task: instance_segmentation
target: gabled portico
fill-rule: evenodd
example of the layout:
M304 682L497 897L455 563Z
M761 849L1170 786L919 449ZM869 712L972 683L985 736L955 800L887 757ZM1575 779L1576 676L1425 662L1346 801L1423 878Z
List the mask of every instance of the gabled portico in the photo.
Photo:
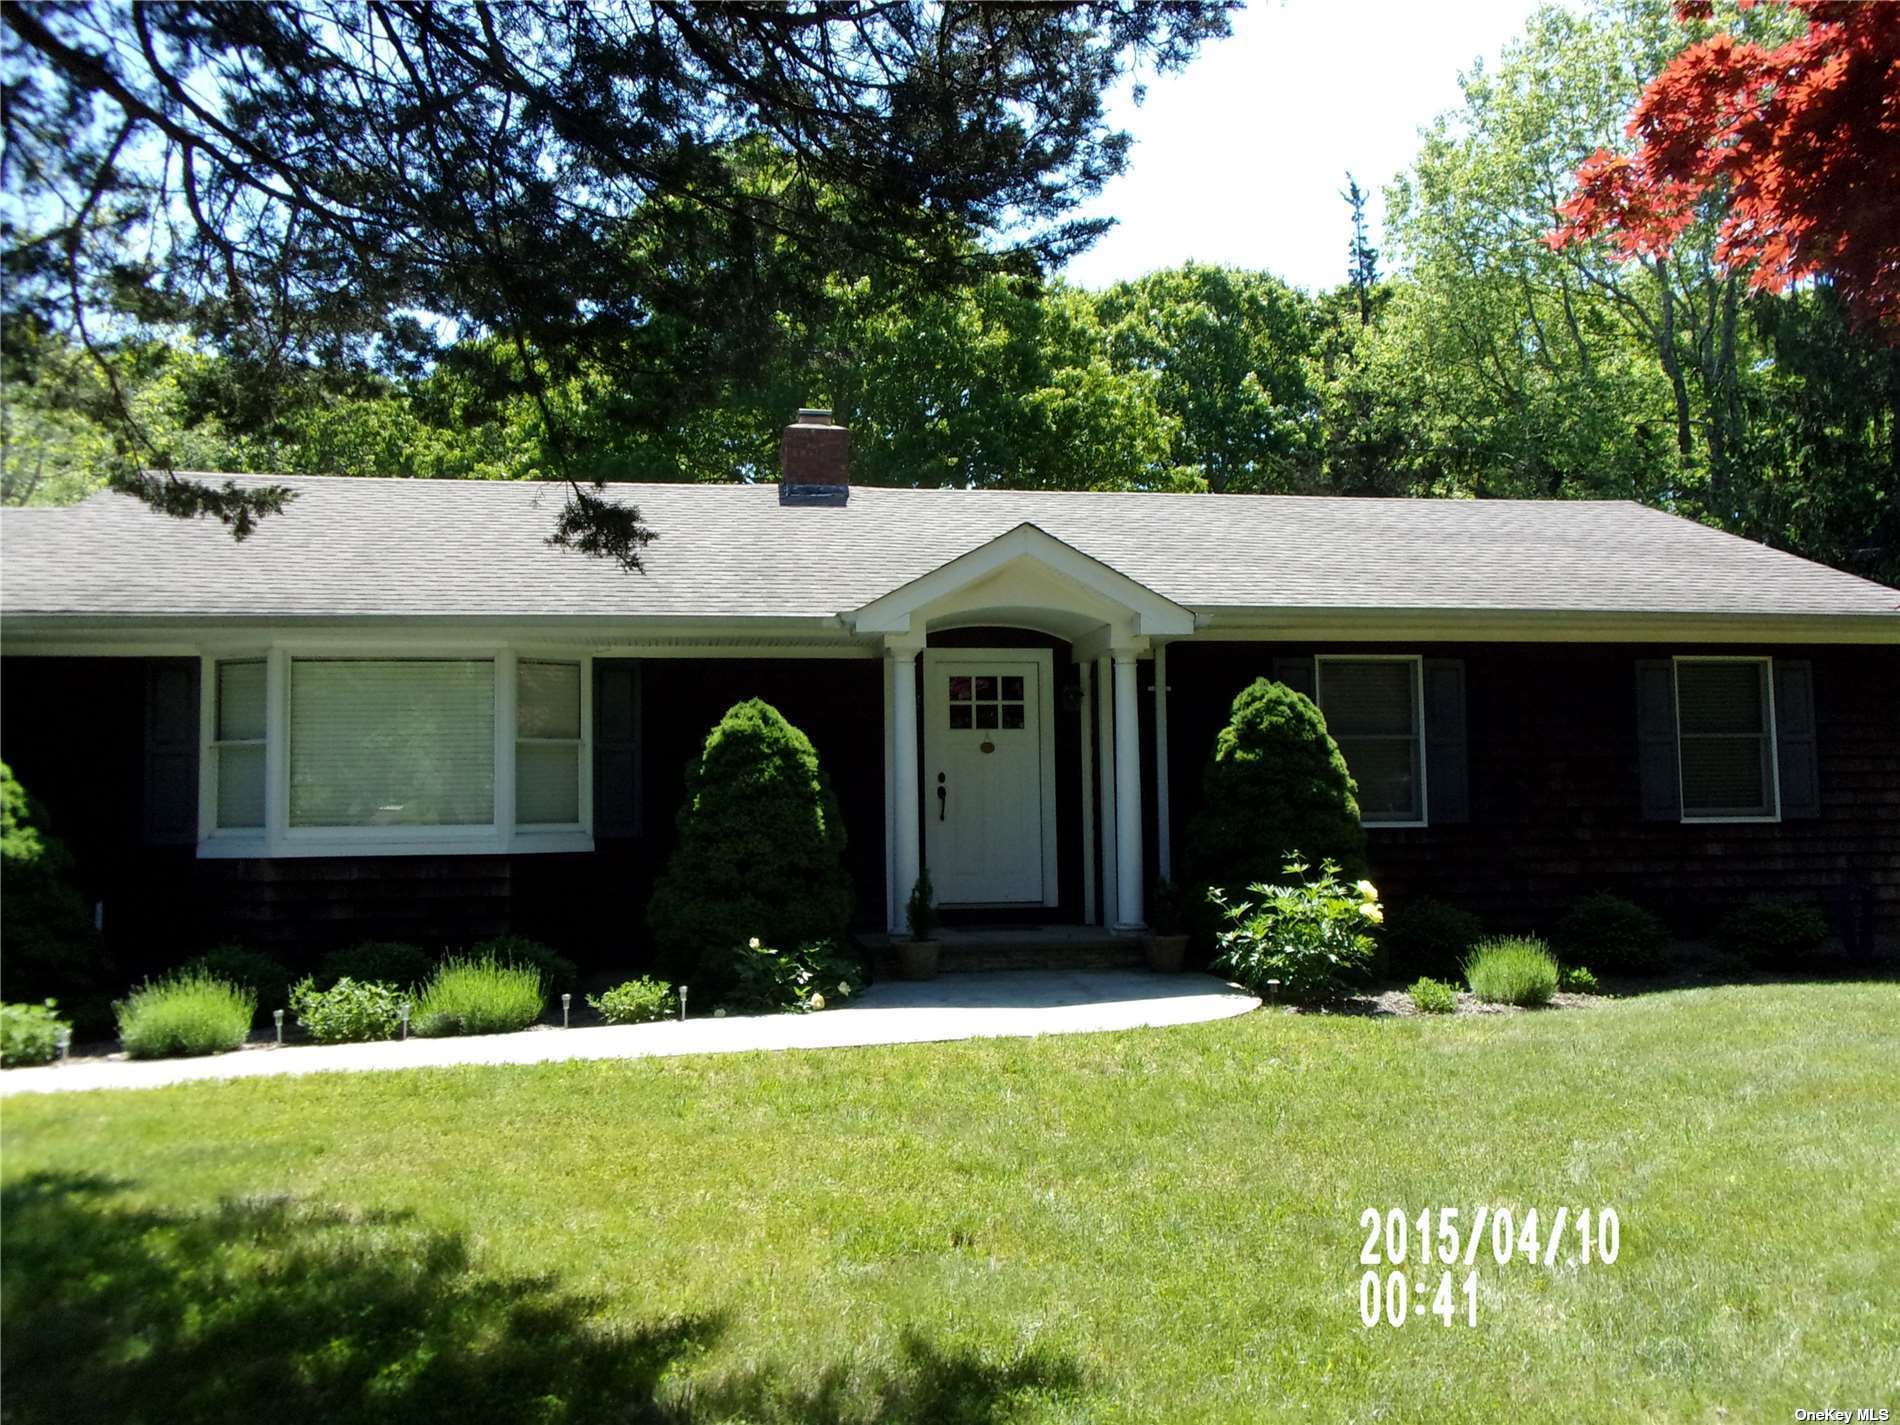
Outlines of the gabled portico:
M1097 742L1102 750L1103 907L1114 930L1130 933L1143 929L1143 818L1137 668L1164 640L1193 634L1193 612L1032 524L1024 523L841 617L858 634L880 638L887 659L886 716L888 915L893 932L904 930L904 904L930 849L941 902L948 906L1054 906L1055 833L1053 740L1049 732L1059 696L1052 668L1017 649L931 649L931 634L987 628L1028 630L1066 641L1081 671L1080 694L1084 919L1093 919L1096 801L1091 773ZM1039 869L1002 877L995 868L1014 859L1036 859ZM1165 688L1157 681L1157 727L1165 727ZM1158 786L1165 786L1166 770L1157 762ZM972 873L966 861L990 866Z

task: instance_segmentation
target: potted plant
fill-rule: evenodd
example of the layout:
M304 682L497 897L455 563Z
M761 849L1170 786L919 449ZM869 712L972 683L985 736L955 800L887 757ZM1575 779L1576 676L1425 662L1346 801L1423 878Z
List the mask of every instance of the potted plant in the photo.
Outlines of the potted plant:
M926 980L934 978L938 970L940 945L934 938L939 923L934 901L934 892L927 868L920 873L907 902L907 921L911 933L909 941L898 941L895 947L900 975L904 980Z
M1151 969L1164 973L1176 973L1182 969L1189 934L1180 891L1171 881L1163 879L1155 884L1149 898L1149 916L1151 931L1146 943L1147 960Z

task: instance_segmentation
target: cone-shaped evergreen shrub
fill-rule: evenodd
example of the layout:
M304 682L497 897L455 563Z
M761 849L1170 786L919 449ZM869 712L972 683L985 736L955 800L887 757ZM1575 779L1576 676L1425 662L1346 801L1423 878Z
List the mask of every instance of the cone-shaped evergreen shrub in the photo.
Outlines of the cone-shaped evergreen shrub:
M756 937L768 945L792 947L820 940L842 941L852 907L852 887L843 863L846 836L836 800L810 740L767 703L754 698L731 707L712 731L699 758L687 769L687 796L678 818L678 843L655 891L647 917L666 977L690 984L695 1002L724 988L708 979L728 951Z
M1315 703L1281 683L1260 678L1235 697L1230 723L1220 731L1204 774L1202 804L1187 831L1188 866L1197 885L1222 887L1241 899L1252 882L1276 882L1290 853L1315 866L1328 856L1338 862L1346 881L1365 875L1365 844L1354 783Z

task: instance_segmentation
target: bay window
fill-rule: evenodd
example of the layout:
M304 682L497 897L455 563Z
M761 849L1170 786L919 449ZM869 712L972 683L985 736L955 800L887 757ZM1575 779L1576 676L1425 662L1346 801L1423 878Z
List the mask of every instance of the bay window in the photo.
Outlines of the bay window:
M503 650L476 656L359 656L287 653L208 662L201 854L222 856L586 849L591 843L586 660L517 656Z

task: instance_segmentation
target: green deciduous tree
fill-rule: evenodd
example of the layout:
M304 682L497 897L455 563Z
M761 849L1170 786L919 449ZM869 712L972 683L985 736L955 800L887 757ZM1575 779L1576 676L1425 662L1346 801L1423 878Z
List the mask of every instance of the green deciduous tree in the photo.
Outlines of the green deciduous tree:
M1284 488L1308 445L1306 374L1302 362L1311 344L1308 304L1304 296L1268 274L1191 263L1110 288L1098 300L1100 319L1107 330L1109 356L1115 370L1152 374L1158 406L1176 422L1171 465L1196 469L1214 492L1260 492Z

